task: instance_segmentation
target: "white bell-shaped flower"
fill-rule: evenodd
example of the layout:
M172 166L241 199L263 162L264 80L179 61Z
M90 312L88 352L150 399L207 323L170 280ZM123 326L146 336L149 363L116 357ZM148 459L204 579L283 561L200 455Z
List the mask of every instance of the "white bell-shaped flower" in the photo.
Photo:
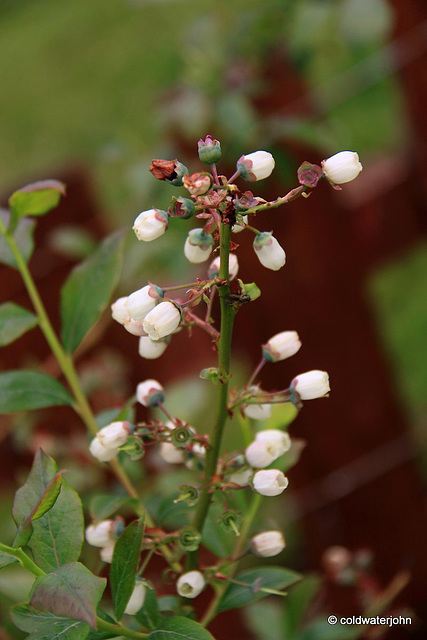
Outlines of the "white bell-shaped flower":
M342 151L322 161L322 168L327 179L336 184L343 184L351 181L355 179L363 169L362 165L359 160L359 156L356 152L348 151Z

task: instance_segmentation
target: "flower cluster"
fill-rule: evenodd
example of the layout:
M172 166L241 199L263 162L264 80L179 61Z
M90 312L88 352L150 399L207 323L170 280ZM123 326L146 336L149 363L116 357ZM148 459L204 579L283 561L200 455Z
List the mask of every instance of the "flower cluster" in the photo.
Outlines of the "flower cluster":
M165 405L167 395L160 381L149 378L136 385L136 401L141 405L164 413L164 420L149 420L134 426L117 422L101 429L90 445L91 454L103 461L113 460L120 448L137 460L150 445L156 445L158 455L164 463L185 466L203 476L203 481L180 487L176 502L185 502L189 508L201 506L196 517L198 529L188 526L176 534L158 533L158 540L148 541L146 548L155 548L163 538L181 550L197 552L206 513L204 505L209 494L244 489L269 497L279 496L289 485L283 461L293 444L286 430L268 427L273 405L290 401L299 409L304 401L326 396L330 390L328 373L318 369L296 375L288 386L277 391L266 391L257 380L263 365L279 362L296 355L302 346L297 331L284 330L271 337L261 348L261 360L244 388L228 390L230 371L222 365L225 351L231 347L222 340L211 313L215 295L219 294L222 317L231 325L234 315L243 304L254 300L261 294L256 285L238 280L239 260L230 233L252 233L254 254L265 268L276 272L286 264L286 254L273 232L254 228L251 217L310 193L323 178L335 188L355 178L362 168L356 152L343 151L318 164L304 162L298 170L298 186L287 194L268 203L249 191L241 191L235 183L237 178L253 182L269 177L276 165L272 154L264 150L242 155L237 162L235 174L229 179L217 173L216 164L221 158L221 144L209 135L197 145L200 159L211 170L192 173L178 160L153 160L150 170L155 178L186 189L188 195L171 198L167 211L154 208L141 212L132 226L138 240L151 243L167 231L170 217L201 220L204 226L191 225L183 249L185 257L193 264L199 265L211 260L205 274L187 285L161 286L148 282L139 289L115 301L111 308L113 318L132 334L139 337L138 353L145 359L158 358L164 353L173 334L185 327L202 329L209 335L219 353L219 366L204 369L199 376L227 390L220 397L219 422L215 428L222 430L228 415L237 412L261 425L244 448L219 458L218 433L212 436L198 435L194 428L169 413ZM197 597L216 573L190 564L191 569L179 575L175 586L179 595L190 600ZM272 529L258 533L250 540L249 551L260 557L274 557L286 547L282 531ZM89 526L85 537L93 545L99 531L99 542L105 558L114 546L111 536L113 520ZM244 516L238 510L227 508L219 523L227 531L239 537ZM142 605L145 595L145 582L138 582L125 612L134 614ZM206 303L206 312L198 316L194 308Z

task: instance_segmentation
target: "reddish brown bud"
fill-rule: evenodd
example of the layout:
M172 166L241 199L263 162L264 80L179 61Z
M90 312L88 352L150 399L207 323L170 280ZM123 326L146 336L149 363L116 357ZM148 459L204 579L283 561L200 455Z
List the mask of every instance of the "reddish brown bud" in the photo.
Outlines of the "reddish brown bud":
M298 179L301 184L306 186L312 188L316 187L320 178L322 177L323 173L321 167L317 165L305 161L301 165L298 170Z

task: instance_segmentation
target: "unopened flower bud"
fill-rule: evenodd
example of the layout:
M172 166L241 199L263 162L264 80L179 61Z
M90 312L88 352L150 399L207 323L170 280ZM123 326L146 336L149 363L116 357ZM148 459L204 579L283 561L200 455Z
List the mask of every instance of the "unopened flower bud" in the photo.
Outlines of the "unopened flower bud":
M102 444L97 435L91 442L89 446L89 450L92 456L102 462L106 462L110 461L116 457L118 453L118 449L109 448Z
M245 454L248 464L255 468L262 468L266 467L289 450L291 443L288 433L278 430L266 430L257 433L255 439L247 448Z
M103 562L111 564L115 547L115 542L113 542L104 547L101 549L100 554L101 559Z
M184 253L186 257L190 262L195 264L203 262L207 260L211 254L214 242L212 235L206 233L200 228L189 230L189 233L184 246Z
M245 486L249 485L250 478L253 474L253 469L245 469L243 470L237 471L231 474L228 478L228 482L235 484L239 486Z
M143 320L135 320L129 317L128 318L123 325L126 330L131 334L135 336L140 337L147 334L146 333L143 326Z
M266 178L270 176L275 166L275 161L271 153L266 151L260 150L241 157L237 163L237 168L243 178L249 181L257 181Z
M276 271L283 267L286 261L286 256L285 252L277 240L272 234L272 232L261 232L263 233L257 234L253 242L253 247L258 258L262 265L267 268Z
M221 156L221 149L220 142L208 134L205 139L206 140L199 139L198 144L198 151L199 157L201 161L207 164L212 164L216 163L220 160Z
M335 184L343 184L354 180L359 174L363 168L359 160L359 156L356 152L348 151L342 151L321 162L324 175L325 175L328 180Z
M169 217L176 217L182 219L187 219L193 216L195 212L195 204L191 199L183 197L179 197L177 198L173 197L169 205L168 211Z
M158 238L163 235L168 227L168 216L167 212L155 208L141 212L134 221L133 229L138 239L139 240L149 242Z
M271 415L271 404L266 403L262 404L251 404L244 405L243 411L246 416L256 420L264 420L268 419ZM257 386L252 386L247 390L252 393L254 397L260 392L260 388Z
M296 391L301 399L302 400L306 400L318 398L325 396L330 391L329 378L328 373L320 370L313 370L299 375L292 380L290 388Z
M262 346L262 351L264 359L269 362L277 362L290 357L297 353L301 346L301 342L296 331L283 331L270 338L267 343Z
M241 216L237 215L236 218L236 223L233 225L232 230L233 233L238 233L244 230L248 223L248 216Z
M125 613L129 615L135 615L140 610L144 603L146 592L146 587L143 581L137 578L135 584L135 586L133 590L130 598L127 604L125 609Z
M196 196L203 195L209 191L212 185L212 177L209 173L205 172L198 172L191 175L186 174L183 178L183 184L185 188L189 191L192 196Z
M185 454L183 450L177 447L173 444L168 442L161 442L159 453L164 461L170 464L180 464L184 463L185 459Z
M111 304L112 318L117 322L123 325L130 319L129 314L127 308L127 297L121 297Z
M97 523L88 526L85 531L85 537L87 542L92 546L103 548L114 542L114 532L115 524L114 520L108 519L110 520L102 520Z
M239 269L238 259L236 254L230 252L229 257L229 272L230 280L236 277ZM220 270L220 256L217 256L211 263L208 269L208 274L209 278L213 278L219 276Z
M156 179L163 180L174 186L180 187L183 183L183 179L184 175L189 173L187 167L176 159L171 161L159 159L154 159L149 170Z
M160 357L164 352L169 344L170 338L168 337L161 339L157 340L153 340L148 336L141 336L139 342L138 348L138 352L140 356L146 359L156 359Z
M161 288L153 284L149 284L129 295L126 303L128 312L131 319L139 321L143 320L145 317L156 305L163 297L163 292Z
M160 402L164 402L164 390L161 384L157 380L151 379L147 379L137 385L136 391L136 395L137 401L146 407L151 407L156 406Z
M116 421L100 429L96 436L103 446L109 449L117 449L125 444L132 431L132 427L130 423L126 421Z
M177 304L170 301L164 301L157 305L153 310L148 313L143 322L143 326L145 331L152 340L158 340L172 334L178 327L181 321L181 312Z
M198 571L191 571L181 575L177 582L177 591L180 596L192 599L197 597L203 590L206 583L204 577L202 573Z
M280 531L273 530L263 532L253 537L251 541L251 548L254 554L260 557L272 557L277 555L282 552L285 547L285 539Z
M256 472L253 477L252 482L254 490L258 493L265 496L276 496L281 494L287 487L289 483L287 478L280 470L274 469L262 470Z

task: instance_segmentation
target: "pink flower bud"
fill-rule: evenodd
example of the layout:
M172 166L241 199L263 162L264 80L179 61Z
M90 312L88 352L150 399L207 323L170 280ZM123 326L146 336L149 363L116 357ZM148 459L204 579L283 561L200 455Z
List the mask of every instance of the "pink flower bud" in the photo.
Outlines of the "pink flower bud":
M297 353L301 346L301 342L296 331L284 331L275 335L271 338L268 341L262 348L263 356L268 362L277 362L290 357Z
M253 243L253 247L258 258L262 265L267 268L276 271L283 267L286 261L286 256L285 252L277 240L277 239L272 236L272 232L264 232L257 235L256 236Z
M144 320L145 316L153 309L163 296L163 291L155 285L149 284L129 295L126 304L128 313L131 319L139 321Z
M171 334L177 329L181 321L181 312L178 305L170 301L164 301L157 305L153 310L148 313L143 322L143 328L152 340L158 340Z
M343 184L351 181L355 179L363 169L357 153L350 151L343 151L334 155L327 159L322 161L322 166L323 172L327 179L336 184Z
M280 531L273 530L263 532L253 537L251 543L251 547L254 554L260 557L272 557L277 555L282 552L285 547L285 539Z
M241 157L237 163L237 168L243 178L249 181L256 181L267 178L272 172L275 166L275 161L271 153L266 151L260 150Z
M299 395L302 400L306 400L313 399L325 396L330 391L329 378L327 372L317 370L313 370L299 375L292 380L291 389L294 389Z
M164 398L163 388L161 384L156 380L152 379L147 379L137 385L136 393L137 401L146 407L151 407L156 406L159 402L163 402Z
M141 212L134 221L133 229L138 239L139 240L149 242L158 238L163 235L168 227L168 216L166 212L155 208Z
M257 471L254 475L252 482L254 490L258 493L265 496L276 496L281 494L288 486L288 480L282 472L276 469L272 469L266 470Z
M204 577L202 573L198 571L190 571L181 575L176 584L178 594L183 597L192 599L197 597L203 590L206 583Z

